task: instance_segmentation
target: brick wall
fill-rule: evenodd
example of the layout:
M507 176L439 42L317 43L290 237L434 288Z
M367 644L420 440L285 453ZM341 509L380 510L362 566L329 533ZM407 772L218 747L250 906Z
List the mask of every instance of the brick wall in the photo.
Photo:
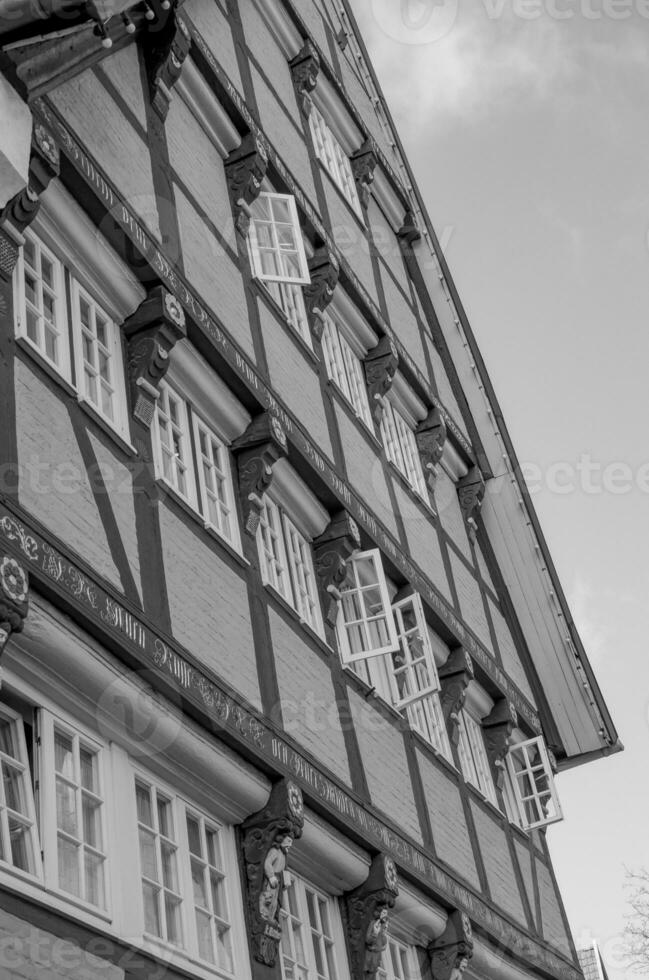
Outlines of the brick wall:
M536 864L539 887L542 924L544 937L548 942L567 955L571 955L571 944L566 931L559 904L560 900L553 883L550 871L544 863L537 859Z
M187 15L194 23L218 61L225 70L235 86L242 92L242 87L233 38L229 22L217 3L212 0L188 0L183 6L183 15Z
M505 833L502 827L493 816L484 812L482 808L472 802L472 811L492 899L499 906L523 924L527 923L519 890Z
M488 599L492 621L494 626L503 663L503 667L532 703L536 703L534 696L508 626L504 618L491 599Z
M438 856L474 886L480 886L471 841L464 814L459 790L456 785L432 759L417 752L426 801L432 827L433 841Z
M493 645L491 639L485 613L479 585L472 573L461 560L451 550L450 557L453 577L458 595L461 613L465 621L476 634L481 641L491 650Z
M411 498L396 477L394 483L397 502L404 524L408 549L413 559L447 599L451 600L451 593L444 565L437 532L430 520Z
M336 411L349 481L374 511L379 519L397 536L397 527L381 460L373 443L364 437L354 422L350 420L345 411L337 406Z

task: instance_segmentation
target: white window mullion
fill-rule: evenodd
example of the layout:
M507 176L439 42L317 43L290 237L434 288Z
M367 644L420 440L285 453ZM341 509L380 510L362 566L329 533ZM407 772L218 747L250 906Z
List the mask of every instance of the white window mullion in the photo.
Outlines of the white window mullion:
M522 824L527 829L534 829L562 819L562 814L555 786L548 751L541 735L512 745L507 756L507 765Z
M252 205L249 241L253 271L258 279L287 283L306 284L310 283L310 277L295 200L292 195L262 192Z
M196 493L187 407L185 402L165 381L160 384L160 396L156 404L156 412L154 430L154 448L157 467L157 475L164 480L190 504L196 506Z
M204 521L235 547L240 547L236 517L232 476L228 446L193 412L193 421L199 485Z
M40 878L42 874L40 849L37 828L36 814L23 721L20 715L3 705L0 710L0 801L1 863Z
M356 661L386 653L398 647L398 639L379 551L376 549L354 555L348 560L348 576L340 590L341 594L338 632L343 663L350 664Z
M16 327L18 335L24 338L50 364L67 380L71 381L70 348L69 343L63 265L31 230L25 230L25 243L20 251L15 273L17 298L16 311Z

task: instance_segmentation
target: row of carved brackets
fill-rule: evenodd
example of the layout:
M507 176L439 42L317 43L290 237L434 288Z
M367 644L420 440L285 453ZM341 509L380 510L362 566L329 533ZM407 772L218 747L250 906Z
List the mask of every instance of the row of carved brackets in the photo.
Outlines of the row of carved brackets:
M281 899L291 877L286 870L287 854L293 842L301 837L304 824L304 805L301 790L291 779L282 779L273 786L267 803L261 810L244 820L241 829L246 891L245 902L249 938L253 960L269 968L276 967L282 935ZM374 856L366 879L360 886L344 894L341 902L352 980L375 980L387 941L390 910L394 908L399 891L398 873L395 863L388 855L380 853ZM472 926L466 913L450 909L444 933L427 946L433 980L459 980L473 953Z

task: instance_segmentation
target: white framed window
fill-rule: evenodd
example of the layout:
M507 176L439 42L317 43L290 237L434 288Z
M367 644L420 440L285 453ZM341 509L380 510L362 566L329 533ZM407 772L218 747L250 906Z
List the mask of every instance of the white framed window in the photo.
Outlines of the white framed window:
M510 781L510 787L522 827L527 830L538 828L563 819L554 781L549 755L542 735L511 745L506 758L507 768Z
M228 447L216 434L197 414L193 411L194 437L196 450L199 487L204 521L225 539L238 548L240 544L234 496L232 472Z
M250 251L254 276L265 281L301 284L309 284L310 278L302 235L294 197L290 195L262 191L252 205L249 237Z
M382 961L377 974L379 980L421 980L421 973L414 948L390 936L387 947L382 956Z
M384 400L380 423L381 438L388 458L396 467L414 491L423 499L427 499L426 485L413 427L408 422L387 396Z
M73 332L75 340L77 382L80 396L90 402L97 412L119 430L125 428L125 412L126 398L124 384L121 339L118 327L102 308L77 281L73 279L71 291L71 305Z
M196 945L199 957L230 974L234 972L231 920L220 828L197 812L187 809L185 815L193 898Z
M336 319L327 313L324 317L324 326L322 336L322 345L327 375L338 387L352 407L357 417L372 430L372 422L363 367L361 359L338 326Z
M337 923L338 913L334 900L291 872L289 883L284 893L280 913L282 925L281 955L283 980L339 980L340 975L336 955L338 932Z
M470 782L492 803L497 806L496 792L486 751L481 723L472 716L465 708L459 712L458 723L459 735L458 750L462 771L466 779Z
M317 156L329 175L344 197L358 216L362 218L362 211L349 158L317 107L313 104L309 114L309 124Z
M311 349L312 343L304 297L301 285L291 283L268 281L264 281L263 284L265 288L275 301L282 311L290 324L296 332Z
M42 873L40 848L36 818L36 813L23 718L4 704L0 706L0 766L2 773L0 784L0 864L7 866L40 878Z
M40 714L41 762L39 774L40 800L46 879L51 886L95 908L105 910L108 906L108 867L102 747L83 733L41 709Z
M257 539L262 579L276 590L296 611L303 622L322 635L323 627L310 543L271 496L266 494L263 500Z
M195 507L196 501L190 433L187 405L184 399L166 382L162 381L160 385L160 393L157 402L153 429L154 445L158 474L163 479L182 497Z
M374 549L356 554L347 561L347 577L340 590L341 596L339 608L338 627L339 646L343 663L349 664L385 653L398 648L398 639L379 550Z
M182 897L180 889L176 822L172 798L144 779L137 777L135 784L138 826L142 902L144 911L144 929L147 934L179 946L184 945L181 912Z
M16 331L67 380L71 381L70 353L63 265L50 249L28 228L24 233L24 245L20 250L16 270Z

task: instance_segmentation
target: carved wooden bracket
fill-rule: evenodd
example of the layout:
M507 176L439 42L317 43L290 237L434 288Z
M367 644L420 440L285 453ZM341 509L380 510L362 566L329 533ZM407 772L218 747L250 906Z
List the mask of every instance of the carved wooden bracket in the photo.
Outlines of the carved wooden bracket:
M231 152L225 163L226 175L233 207L236 228L243 237L247 238L250 222L250 207L259 195L268 164L268 151L262 139L249 132L239 147Z
M22 231L29 226L36 216L40 207L40 197L52 179L59 176L60 168L60 153L52 133L40 123L36 123L33 130L27 186L19 192L7 203L0 216L0 226L9 222L17 230ZM16 247L13 265L17 259L18 252Z
M177 341L186 337L185 314L178 300L163 286L159 285L152 288L147 298L140 306L124 323L123 330L128 342L128 371L132 409L134 418L149 428L152 422L156 403L159 396L159 384L168 370L170 353Z
M457 490L461 509L472 539L474 539L477 528L476 519L479 513L485 493L485 482L479 467L474 465L465 476L460 479L457 485Z
M149 35L153 41L148 59L148 74L152 106L164 122L168 113L170 102L171 90L180 77L183 64L190 50L192 41L189 30L184 21L174 8L170 14L163 29L156 24Z
M309 39L295 57L289 63L303 113L308 116L312 107L312 101L309 94L315 89L320 69L320 60L317 51Z
M482 724L486 749L493 769L494 781L498 789L502 790L505 766L505 760L511 741L512 733L518 722L517 712L513 704L505 698L500 698L495 704L489 715L483 720Z
M403 223L398 232L398 237L410 247L417 241L421 239L421 233L415 217L412 211L408 210L405 215Z
M317 250L308 263L311 282L303 288L310 328L313 335L320 341L324 326L323 312L332 300L339 275L339 265L337 257L324 246Z
M415 435L425 477L430 490L434 490L437 476L437 468L443 454L444 446L447 436L447 427L439 408L435 407L431 410L426 419L421 422L416 431Z
M399 365L399 359L397 349L389 337L384 336L374 348L368 352L365 358L364 365L370 405L373 417L378 422L381 416L383 405L382 400L392 386L393 380Z
M280 913L282 898L286 885L285 876L286 854L292 843L302 835L304 820L304 808L302 794L298 786L288 778L274 784L265 808L244 820L242 827L242 845L246 877L247 919L252 956L258 962L270 967L275 965L282 932Z
M354 519L343 509L332 520L323 533L313 543L313 550L316 573L325 621L331 629L335 629L341 587L345 580L347 569L347 560L355 550L359 549L361 544L358 527Z
M359 198L363 207L367 207L371 186L374 179L374 172L378 163L378 156L375 151L372 139L367 139L358 151L353 154L350 159L353 175L356 181Z
M21 632L28 612L29 596L29 579L27 570L12 556L5 554L0 557L0 657L3 652L12 633Z
M432 980L461 980L463 973L473 954L473 940L471 923L466 913L454 909L449 915L444 933L429 945L428 952L430 960Z
M441 701L443 713L452 742L457 745L459 737L459 715L464 703L469 682L474 678L474 668L470 656L463 647L457 647L450 655L447 661L439 670L439 675L441 687Z
M381 853L373 859L366 882L344 896L344 907L352 980L374 980L381 963L382 952L386 949L388 940L388 910L393 908L398 894L398 876L396 867L392 859Z
M239 481L239 493L246 532L252 536L256 534L260 518L263 495L271 486L274 465L279 459L287 454L287 442L285 432L278 419L268 413L262 413L254 418L244 433L233 443L231 447L237 458Z

